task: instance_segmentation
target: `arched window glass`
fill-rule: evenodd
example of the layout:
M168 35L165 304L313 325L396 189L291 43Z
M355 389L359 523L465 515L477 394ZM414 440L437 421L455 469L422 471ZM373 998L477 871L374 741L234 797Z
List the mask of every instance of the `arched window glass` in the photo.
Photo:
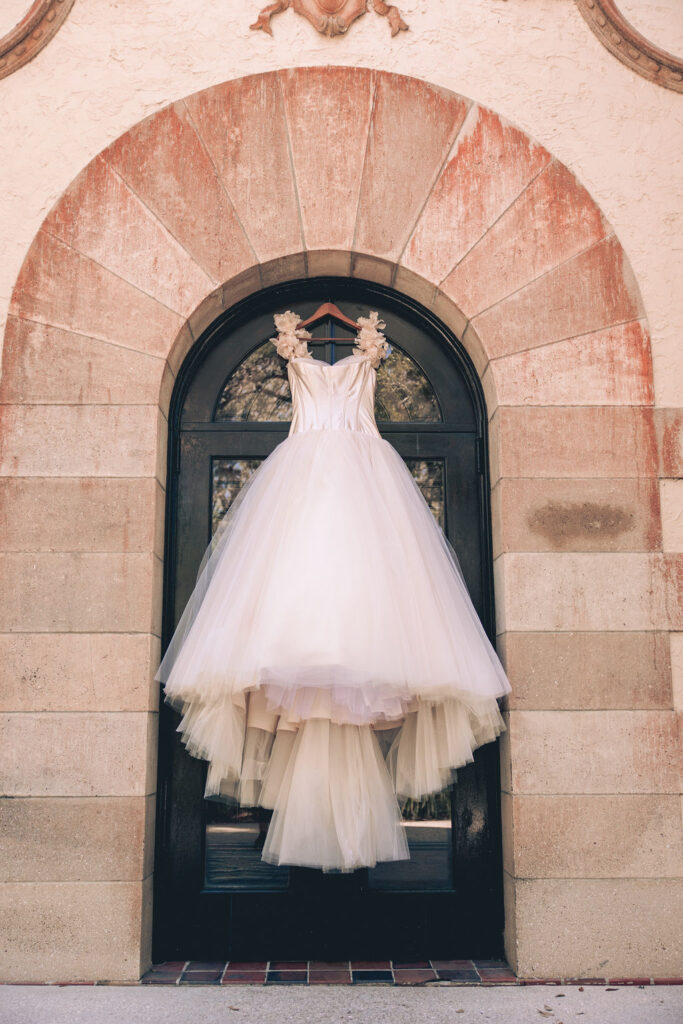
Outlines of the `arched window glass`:
M267 341L256 348L241 362L224 383L215 408L214 420L218 422L291 421L291 396L287 376L286 364L278 355L272 343ZM377 377L375 412L377 422L440 422L442 418L437 399L431 384L415 361L395 346L388 357L380 364Z

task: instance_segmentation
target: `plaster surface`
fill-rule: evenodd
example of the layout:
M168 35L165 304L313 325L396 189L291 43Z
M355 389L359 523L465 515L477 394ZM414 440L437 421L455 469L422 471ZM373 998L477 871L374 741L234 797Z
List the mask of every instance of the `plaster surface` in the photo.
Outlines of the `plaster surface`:
M358 20L346 36L327 39L291 10L273 19L274 37L248 30L260 6L259 0L197 0L190 5L180 0L158 0L152 5L123 5L113 0L80 0L51 44L30 63L1 83L0 132L15 143L11 160L4 163L0 179L0 231L4 240L0 261L0 325L4 322L13 285L30 243L46 213L85 164L133 124L176 99L225 80L284 67L334 64L379 68L429 80L488 105L536 138L575 173L610 221L634 268L652 333L656 405L678 406L683 375L683 293L679 287L676 255L683 233L680 176L675 172L683 145L683 97L640 78L615 60L598 42L573 4L546 0L470 0L465 5L446 0L405 0L400 8L411 30L391 40L384 20L369 16ZM639 0L640 18L656 21L661 3ZM354 139L345 142L352 153Z

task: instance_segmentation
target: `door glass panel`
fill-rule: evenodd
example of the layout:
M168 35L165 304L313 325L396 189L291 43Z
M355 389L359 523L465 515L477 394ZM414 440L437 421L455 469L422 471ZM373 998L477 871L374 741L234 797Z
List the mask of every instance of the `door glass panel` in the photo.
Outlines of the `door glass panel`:
M406 463L441 529L445 529L445 484L444 463L443 459L427 459L405 458Z
M375 407L375 416L378 421L389 422L440 422L442 418L437 399L432 386L415 361L399 349L394 347L387 359L383 360L378 368Z
M213 536L220 522L241 489L262 462L262 458L213 458L212 463L211 524Z
M223 891L274 891L287 889L289 884L289 872L287 868L278 868L261 861L261 851L265 832L270 814L258 808L242 807L234 800L211 797L206 800L205 888ZM241 490L262 462L261 458L233 458L212 458L211 504L213 533Z
M217 402L214 415L214 421L291 421L291 397L286 364L278 355L274 345L268 341L258 347L243 360L226 380Z
M449 889L452 884L451 794L449 787L420 801L408 799L400 804L410 852L410 861L380 864L369 872L369 888L379 890L392 891ZM406 462L436 520L443 529L445 520L445 468L443 459L421 459L407 458ZM380 742L386 747L391 740L391 736L382 737L380 732Z

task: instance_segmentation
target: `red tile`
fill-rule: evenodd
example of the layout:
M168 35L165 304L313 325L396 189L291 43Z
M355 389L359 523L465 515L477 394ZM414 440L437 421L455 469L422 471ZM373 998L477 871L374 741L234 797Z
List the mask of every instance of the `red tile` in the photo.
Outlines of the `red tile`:
M147 294L186 316L216 285L99 155L81 173L43 223L43 231L57 237Z
M560 979L521 978L523 979L518 979L518 983L525 986L546 985L562 985L563 981Z
M221 985L240 984L265 984L266 976L266 971L226 971L221 981Z
M370 129L361 189L354 248L377 256L391 259L399 256L467 112L467 102L457 95L417 79L378 73L375 101Z
M607 983L606 978L564 978L564 983L568 985L581 985L585 986L590 985L606 985Z
M477 968L478 974L480 975L482 982L497 984L514 984L517 980L515 974L508 970L481 968Z
M269 970L281 971L302 970L306 970L308 965L306 961L270 961L269 966Z
M649 332L641 321L633 321L596 332L530 349L493 360L489 365L493 377L498 405L563 405L572 406L603 405L651 405L654 395Z
M550 163L551 156L544 148L490 110L474 106L471 110L455 143L447 165L432 191L402 260L405 265L430 281L440 283L537 174Z
M644 311L633 272L617 239L611 236L541 277L473 319L473 325L491 359L511 353L592 332L620 323L644 317ZM443 291L457 303L457 296L451 296L446 285Z
M653 985L683 985L683 977L675 977L671 978L653 978Z
M417 969L431 969L431 962L426 960L422 961L392 961L392 967L395 969L406 969L410 970Z
M189 97L185 103L223 183L259 260L264 261L304 249L293 177L280 78L274 73L249 76L219 85Z
M225 961L215 962L189 961L185 967L185 971L222 971L225 966Z
M593 245L610 232L610 228L592 198L563 164L553 161L527 188L453 270L444 283L444 289L469 318Z
M373 72L354 67L326 67L291 69L280 72L282 83L306 247L321 250L352 247L374 86Z
M217 282L224 282L251 265L255 258L229 197L217 176L212 162L198 136L184 103L178 102L160 111L129 131L104 152L104 159L116 170L197 262Z
M650 986L650 977L646 978L628 978L608 979L608 984L612 986Z
M391 968L391 963L388 959L384 961L351 961L351 968L354 970L385 970Z
M183 970L188 962L186 961L164 961L157 964L153 964L151 968L154 971L158 969L167 971L172 970Z
M350 965L349 961L326 962L318 961L310 961L308 964L308 968L309 972L327 971L330 970L334 971L349 970Z
M470 970L465 968L459 969L450 969L438 968L438 975L439 979L463 983L480 983L480 978L478 973L473 969Z
M352 981L350 971L337 971L332 970L328 971L309 971L309 985L318 984L351 984Z
M435 969L473 969L475 963L471 960L432 960L431 963Z
M437 976L435 971L423 969L416 969L412 970L406 969L394 969L394 979L396 984L401 985L410 985L423 984L428 982L437 980Z
M228 972L237 971L266 971L268 965L266 961L229 961L226 968Z
M183 323L180 316L53 237L39 231L23 265L15 287L10 310L14 314L118 344L124 347L165 357Z

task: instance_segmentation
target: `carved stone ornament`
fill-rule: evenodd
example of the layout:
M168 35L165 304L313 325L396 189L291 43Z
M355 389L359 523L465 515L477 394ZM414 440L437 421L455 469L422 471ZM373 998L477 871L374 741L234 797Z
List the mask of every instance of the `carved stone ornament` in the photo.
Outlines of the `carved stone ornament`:
M276 0L261 11L256 22L249 27L254 30L261 29L272 35L270 20L272 16L291 7L297 13L307 18L319 32L329 37L345 33L353 21L364 14L370 7L378 14L387 18L393 37L399 32L408 30L408 26L403 20L397 8L380 0Z
M46 45L62 25L73 6L74 0L35 0L24 16L10 32L0 38L0 79L7 76L34 58Z
M683 59L661 49L640 34L630 23L620 11L615 0L575 0L579 10L590 27L606 48L624 64L642 76L662 86L683 93Z

